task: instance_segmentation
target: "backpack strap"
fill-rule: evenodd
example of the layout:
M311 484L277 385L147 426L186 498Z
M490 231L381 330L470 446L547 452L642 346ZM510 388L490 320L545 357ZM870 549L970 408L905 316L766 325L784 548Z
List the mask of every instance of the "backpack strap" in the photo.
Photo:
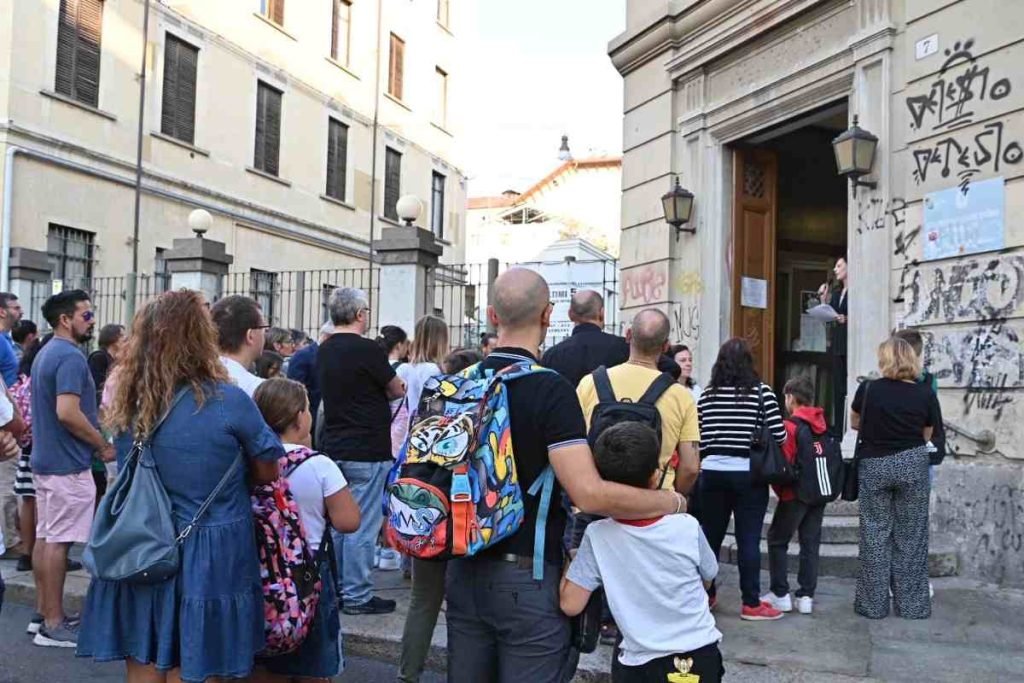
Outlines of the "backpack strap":
M548 465L528 490L529 495L536 495L540 492L540 499L535 529L533 564L533 579L539 581L543 580L544 572L544 557L547 517L549 512L555 477L552 467Z
M297 468L306 462L310 458L321 454L303 446L295 450L288 454L289 458L288 463L280 472L281 477L286 478L292 474ZM292 453L296 454L293 459Z
M599 366L592 374L593 380L598 397L599 403L614 403L618 400L614 392L607 370L604 366Z
M645 404L653 406L667 390L677 382L670 373L662 373L659 377L655 379L646 391L640 398L638 403Z

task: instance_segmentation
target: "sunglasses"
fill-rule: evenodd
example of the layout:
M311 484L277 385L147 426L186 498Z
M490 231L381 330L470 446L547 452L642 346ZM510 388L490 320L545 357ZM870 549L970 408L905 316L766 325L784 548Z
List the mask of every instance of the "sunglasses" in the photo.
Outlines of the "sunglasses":
M92 322L95 318L95 313L91 310L86 310L82 315L84 322Z

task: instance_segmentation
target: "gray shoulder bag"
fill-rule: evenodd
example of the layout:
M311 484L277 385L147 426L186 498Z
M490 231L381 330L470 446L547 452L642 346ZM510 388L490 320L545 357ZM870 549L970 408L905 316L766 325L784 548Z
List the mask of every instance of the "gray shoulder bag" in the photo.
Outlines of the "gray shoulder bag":
M136 439L116 479L98 507L88 543L83 554L83 562L93 577L103 580L139 583L156 583L164 581L177 573L180 562L179 548L212 502L220 493L242 458L241 452L211 493L199 507L191 521L180 533L176 532L170 498L160 479L152 454L151 446L155 434L173 409L192 388L187 386L178 391L167 410L143 439Z

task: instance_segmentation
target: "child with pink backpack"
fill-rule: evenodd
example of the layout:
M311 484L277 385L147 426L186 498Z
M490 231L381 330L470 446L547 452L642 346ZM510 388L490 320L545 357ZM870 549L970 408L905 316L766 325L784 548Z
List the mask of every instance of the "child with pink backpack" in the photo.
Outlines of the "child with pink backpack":
M358 529L360 522L359 509L347 487L347 482L335 462L310 448L311 415L305 386L295 381L278 377L262 382L253 397L265 421L279 435L287 454L280 460L280 468L287 485L273 493L279 501L288 503L286 514L297 509L299 527L304 537L304 550L311 554L319 568L318 600L313 600L315 611L310 622L299 625L298 633L283 633L277 620L285 620L287 608L276 610L267 596L267 580L264 576L265 606L268 654L287 650L289 642L301 641L297 648L285 654L259 657L257 669L250 680L258 682L289 681L294 678L329 679L340 674L343 669L338 601L328 525L341 533L350 533ZM257 535L261 553L265 550L259 541L261 515L257 512ZM296 627L294 620L285 627Z

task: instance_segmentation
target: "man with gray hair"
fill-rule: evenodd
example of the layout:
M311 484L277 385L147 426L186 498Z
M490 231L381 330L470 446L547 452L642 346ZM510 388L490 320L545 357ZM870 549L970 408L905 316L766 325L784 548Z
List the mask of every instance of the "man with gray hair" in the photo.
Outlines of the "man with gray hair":
M576 387L582 378L599 367L613 367L625 362L629 356L629 345L623 338L603 331L605 320L604 298L595 290L579 290L573 296L570 303L569 318L575 325L571 336L547 350L542 357L542 364L558 372Z
M386 478L392 463L390 432L391 414L389 401L404 397L405 387L392 368L384 351L377 343L364 336L370 325L371 311L366 292L348 287L332 290L327 306L335 330L319 347L316 357L316 373L323 404L323 431L318 448L338 464L360 509L361 521L359 529L349 534L333 533L340 572L339 589L344 613L351 615L393 613L396 601L381 599L373 594L372 572L377 540L383 521L381 501Z

